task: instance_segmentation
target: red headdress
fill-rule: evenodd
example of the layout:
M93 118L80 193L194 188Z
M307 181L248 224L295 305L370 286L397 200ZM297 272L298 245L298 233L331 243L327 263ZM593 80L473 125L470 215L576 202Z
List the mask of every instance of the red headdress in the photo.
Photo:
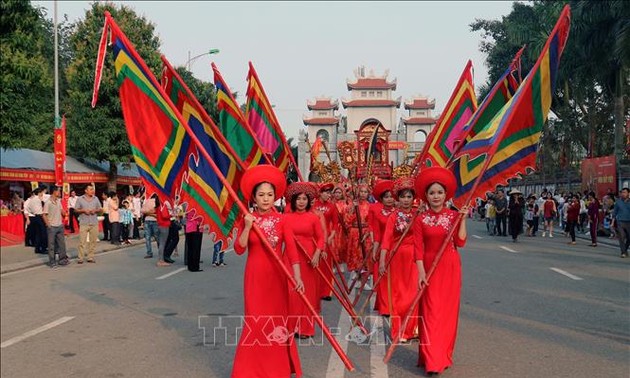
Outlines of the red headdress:
M260 165L253 167L246 170L241 179L241 189L246 199L253 199L253 191L255 186L263 182L267 182L273 185L275 190L275 198L278 199L283 197L286 187L286 179L283 173L277 167L270 165Z
M450 170L440 167L430 167L421 171L415 182L416 194L421 200L426 201L426 192L429 186L434 183L439 183L445 188L446 194L446 201L454 196L457 186L456 178Z

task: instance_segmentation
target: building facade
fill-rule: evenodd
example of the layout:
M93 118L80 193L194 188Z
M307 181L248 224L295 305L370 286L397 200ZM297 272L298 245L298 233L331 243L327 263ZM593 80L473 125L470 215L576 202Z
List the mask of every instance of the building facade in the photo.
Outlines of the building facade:
M372 70L368 74L363 66L354 71L354 80L346 79L346 86L349 93L349 98L340 98L344 113L339 113L339 100L322 96L306 102L310 114L303 116L304 130L300 132L298 147L298 166L306 178L310 176L311 147L319 136L326 144L328 151L322 149L316 158L326 164L330 161L340 161L338 146L342 141L357 142L358 131L382 126L389 139L386 158L392 168L410 161L422 148L427 137L437 120L431 115L435 107L435 101L423 96L411 97L403 103L407 114L400 114L401 110L402 97L394 98L397 85L397 79L388 80L389 71L377 77Z

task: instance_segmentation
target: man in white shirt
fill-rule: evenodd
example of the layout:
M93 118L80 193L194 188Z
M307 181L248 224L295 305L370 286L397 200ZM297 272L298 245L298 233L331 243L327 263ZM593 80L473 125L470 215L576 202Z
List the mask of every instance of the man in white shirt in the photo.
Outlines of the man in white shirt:
M76 202L78 198L75 191L73 191L75 190L71 191L70 196L68 199L69 217L69 228L71 233L75 233L74 222L76 217L77 225L78 223L78 215L75 211L75 208Z
M42 254L47 254L47 230L43 218L43 203L44 205L43 197L44 193L42 189L38 188L34 190L35 196L30 198L28 202L28 206L25 206L25 212L32 216L29 217L32 230L32 239L35 249L35 253Z
M139 230L141 223L142 212L141 214L142 205L141 195L138 190L134 195L132 202L133 225L133 229L132 238L135 239L140 239Z
M101 196L102 200L103 217L104 217L102 225L103 225L103 241L108 241L110 238L110 233L109 210L109 203L110 199L108 194L107 192L103 192Z

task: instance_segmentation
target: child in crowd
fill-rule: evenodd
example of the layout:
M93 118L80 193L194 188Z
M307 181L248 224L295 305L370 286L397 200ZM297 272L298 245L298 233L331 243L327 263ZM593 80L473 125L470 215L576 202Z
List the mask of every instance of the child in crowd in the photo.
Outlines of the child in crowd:
M128 200L124 200L122 204L124 206L120 210L120 219L122 227L122 240L123 244L132 244L129 240L129 234L130 228L133 223L133 216L132 212L129 208L130 204Z
M488 234L489 235L494 236L495 234L495 229L496 209L493 199L489 199L486 205L486 210L485 215Z

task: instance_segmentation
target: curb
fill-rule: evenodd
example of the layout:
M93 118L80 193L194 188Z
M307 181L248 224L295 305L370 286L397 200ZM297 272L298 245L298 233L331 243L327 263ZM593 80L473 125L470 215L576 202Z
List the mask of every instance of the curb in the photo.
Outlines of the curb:
M29 260L22 262L9 264L5 267L0 267L0 275L13 272L44 265L48 264L48 256L42 256L42 258ZM95 251L95 255L98 255L107 252L124 249L135 246L140 244L144 244L144 240L141 240L141 242L135 243L133 240L131 245L127 245L113 246L115 245L108 246L101 250ZM77 259L77 257L70 257L69 255L69 260L72 261Z

